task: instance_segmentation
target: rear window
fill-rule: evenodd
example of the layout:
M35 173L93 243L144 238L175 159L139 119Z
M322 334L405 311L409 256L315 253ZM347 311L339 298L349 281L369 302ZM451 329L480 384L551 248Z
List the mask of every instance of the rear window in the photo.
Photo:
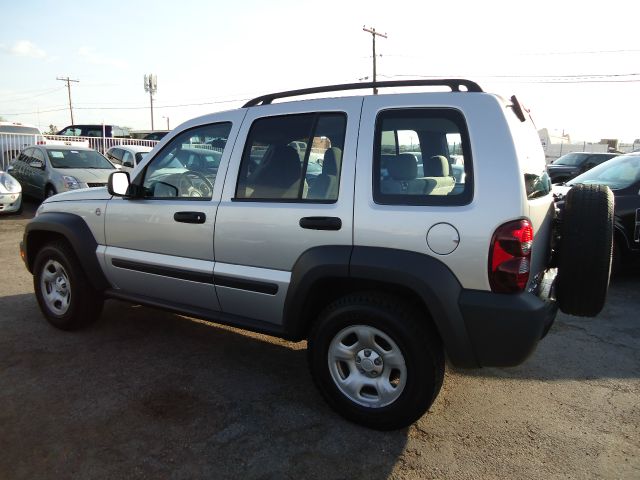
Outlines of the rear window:
M469 203L473 197L472 165L469 138L466 124L462 115L459 111L451 109L416 109L382 111L377 118L373 166L374 200L380 204L433 205L464 205Z
M0 133L28 134L40 135L39 129L32 127L20 126L8 125L0 126Z

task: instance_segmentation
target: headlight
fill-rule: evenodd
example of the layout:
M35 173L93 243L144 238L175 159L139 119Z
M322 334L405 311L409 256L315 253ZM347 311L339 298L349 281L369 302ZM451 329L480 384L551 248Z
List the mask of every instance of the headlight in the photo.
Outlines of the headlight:
M63 179L65 187L70 190L72 189L76 189L80 188L79 182L75 177L71 176L63 176Z
M0 174L0 181L6 189L8 193L21 193L21 187L20 183L10 176L5 174Z

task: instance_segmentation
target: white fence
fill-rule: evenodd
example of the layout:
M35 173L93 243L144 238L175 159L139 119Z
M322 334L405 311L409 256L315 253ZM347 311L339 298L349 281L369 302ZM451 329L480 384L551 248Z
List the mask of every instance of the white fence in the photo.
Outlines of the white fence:
M159 141L124 138L94 137L77 137L48 135L28 134L6 133L0 133L0 170L6 170L11 162L15 159L24 148L34 145L55 144L81 144L97 150L104 154L111 147L119 145L137 145L154 147Z

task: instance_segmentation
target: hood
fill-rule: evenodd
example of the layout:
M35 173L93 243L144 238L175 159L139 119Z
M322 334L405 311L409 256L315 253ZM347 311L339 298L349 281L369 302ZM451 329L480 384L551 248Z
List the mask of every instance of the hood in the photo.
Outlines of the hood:
M43 203L51 203L61 201L74 201L97 200L107 200L111 199L111 195L108 192L106 187L96 187L92 188L87 188L69 191L60 193L46 199L45 199Z
M55 169L60 175L73 176L80 182L87 183L107 183L110 174L118 170L115 169L59 169Z

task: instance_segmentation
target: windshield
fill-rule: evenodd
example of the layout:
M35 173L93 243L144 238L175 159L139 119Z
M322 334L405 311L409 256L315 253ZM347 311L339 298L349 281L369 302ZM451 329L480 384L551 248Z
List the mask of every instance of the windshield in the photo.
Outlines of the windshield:
M557 159L553 162L552 161L553 165L579 166L584 160L587 156L581 153L569 153Z
M48 155L53 168L59 168L63 169L68 168L93 169L115 169L115 167L100 154L96 151L92 150L73 150L51 149L47 149Z
M640 155L623 155L603 163L567 182L567 185L586 184L600 184L609 186L612 190L623 189L628 187L640 179Z

